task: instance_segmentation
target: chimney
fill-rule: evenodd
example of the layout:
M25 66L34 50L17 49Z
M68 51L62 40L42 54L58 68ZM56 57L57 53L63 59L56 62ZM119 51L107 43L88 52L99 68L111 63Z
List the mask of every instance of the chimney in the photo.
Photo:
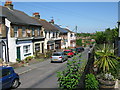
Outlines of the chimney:
M50 19L52 20L48 23L54 24L54 19Z
M8 8L13 10L13 6L12 1L6 1L4 6L6 6Z
M40 16L38 12L34 12L36 13L33 13L33 16L38 19L40 19Z

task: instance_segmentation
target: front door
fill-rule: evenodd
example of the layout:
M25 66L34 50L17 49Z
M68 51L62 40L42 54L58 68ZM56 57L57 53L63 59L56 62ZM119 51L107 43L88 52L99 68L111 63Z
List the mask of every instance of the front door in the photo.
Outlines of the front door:
M20 49L20 47L17 47L17 59L21 60Z
M42 43L42 53L44 53L44 43Z

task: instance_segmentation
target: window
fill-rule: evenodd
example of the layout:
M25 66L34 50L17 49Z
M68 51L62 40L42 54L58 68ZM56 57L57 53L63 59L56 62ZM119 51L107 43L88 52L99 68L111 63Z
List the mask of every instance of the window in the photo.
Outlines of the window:
M47 32L45 32L45 38L47 38Z
M14 26L14 37L18 37L18 27L16 26Z
M53 53L52 57L53 56L61 56L63 54L61 53Z
M23 47L23 50L24 54L30 53L30 45L27 45Z
M39 44L35 44L35 51L40 51L40 42Z
M53 38L55 38L55 33L53 31Z
M36 35L35 34L35 32L34 34L35 30L32 26L32 36Z
M4 69L1 71L0 72L2 72L0 73L0 79L1 77L7 76L11 74L11 71L9 69ZM2 74L1 73L2 73Z
M58 34L56 31L56 37L57 39L57 34Z
M40 29L38 27L37 31L39 37L40 35Z
M50 37L50 31L49 33L49 39Z
M22 27L22 36L25 37L26 37L26 28L24 27Z
M73 34L71 34L70 37L73 37Z

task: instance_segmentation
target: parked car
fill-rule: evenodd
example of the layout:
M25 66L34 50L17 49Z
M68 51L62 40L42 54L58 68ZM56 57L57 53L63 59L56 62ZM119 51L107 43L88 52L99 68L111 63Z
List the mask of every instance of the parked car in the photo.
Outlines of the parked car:
M83 47L79 47L77 48L76 49L78 53L79 53L85 50L84 49Z
M13 89L17 88L20 84L19 79L19 75L16 73L15 72L13 68L8 66L0 66L0 85L3 87L0 89L8 89L12 88Z
M74 55L78 54L78 53L76 48L72 49L71 49L74 54Z
M68 57L71 57L75 54L71 51L73 50L64 50L64 52L67 56L68 54Z
M62 62L68 59L68 56L63 53L65 52L54 52L51 57L51 62Z

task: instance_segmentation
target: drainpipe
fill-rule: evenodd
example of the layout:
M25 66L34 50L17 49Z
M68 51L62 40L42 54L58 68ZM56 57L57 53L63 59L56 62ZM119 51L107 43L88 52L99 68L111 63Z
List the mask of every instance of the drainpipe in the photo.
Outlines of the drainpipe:
M7 53L8 57L7 58L7 62L9 62L9 54L8 41L8 31L9 29L6 25L6 42L7 46L6 44L7 48Z

